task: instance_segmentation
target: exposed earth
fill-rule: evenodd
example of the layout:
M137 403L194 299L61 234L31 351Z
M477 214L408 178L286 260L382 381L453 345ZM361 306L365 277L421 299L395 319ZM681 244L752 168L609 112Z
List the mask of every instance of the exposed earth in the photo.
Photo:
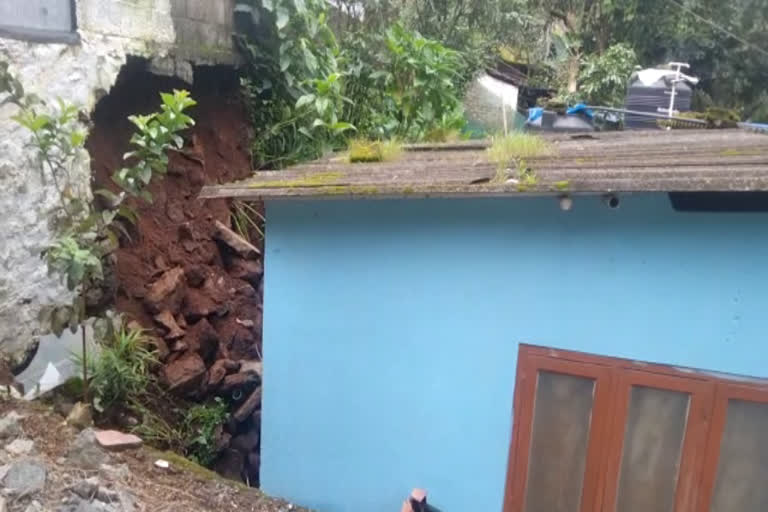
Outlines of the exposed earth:
M158 373L166 389L183 399L200 402L219 396L229 404L232 418L216 441L222 452L214 465L218 472L259 486L261 377L262 278L261 241L258 233L233 233L231 203L226 200L203 201L197 198L203 185L238 180L251 174L249 126L239 96L238 76L231 68L197 67L191 95L199 104L188 111L197 125L184 135L185 147L182 152L170 152L167 176L155 178L149 188L153 201L130 200L138 219L116 253L114 278L103 297L90 301L92 309L102 302L105 307L113 307L150 332L162 366ZM94 189L109 188L117 192L111 176L120 167L134 129L127 116L158 111L161 92L191 88L181 80L150 74L142 60L129 60L112 90L98 104L92 116L93 125L86 146L91 156ZM254 205L251 212L257 212L261 205Z
M284 501L267 497L257 490L223 478L185 459L144 447L115 452L103 449L94 439L94 430L87 429L80 432L66 424L64 418L41 403L4 400L0 401L0 512L198 512L221 511L282 512L306 510ZM169 462L169 468L156 467L158 459Z

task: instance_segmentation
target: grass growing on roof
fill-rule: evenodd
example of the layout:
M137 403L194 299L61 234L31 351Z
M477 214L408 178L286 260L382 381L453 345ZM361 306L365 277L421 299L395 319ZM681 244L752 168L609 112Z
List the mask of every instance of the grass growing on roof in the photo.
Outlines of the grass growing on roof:
M390 162L398 159L403 152L402 143L396 140L378 141L373 141L365 139L351 139L348 146L350 163L377 162Z
M552 146L545 140L539 136L526 133L515 133L505 136L501 136L492 138L491 145L488 149L488 157L491 162L497 165L498 168L503 169L510 167L515 162L531 158L551 155L554 151Z

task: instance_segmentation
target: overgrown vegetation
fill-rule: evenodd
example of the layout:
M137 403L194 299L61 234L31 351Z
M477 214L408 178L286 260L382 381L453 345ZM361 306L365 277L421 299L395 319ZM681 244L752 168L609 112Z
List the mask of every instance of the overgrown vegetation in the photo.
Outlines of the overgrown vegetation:
M537 157L547 156L553 153L554 149L548 142L541 137L537 135L526 133L515 133L505 136L499 136L492 139L491 144L487 151L489 160L500 168L506 168L510 167L512 163L519 161Z
M260 211L250 203L236 200L232 202L231 213L231 223L237 233L242 237L252 243L256 243L264 239L264 217Z
M252 146L254 165L261 167L279 167L318 156L330 150L344 147L350 137L377 140L396 138L409 141L456 138L465 123L461 109L462 83L467 66L461 54L396 22L381 32L357 32L346 37L344 48L340 47L328 20L328 6L324 1L253 0L259 21L250 34L240 36L240 47L245 58L247 74L243 81L244 95L255 131Z
M397 160L403 152L402 145L398 140L394 139L383 141L373 141L365 139L354 139L349 142L348 150L350 163L379 162L388 162Z
M110 412L136 399L145 393L150 381L150 367L157 362L151 350L143 330L128 328L120 322L109 337L103 341L97 352L86 356L85 360L79 359L79 365L87 364L89 369L87 373L90 377L90 384L94 409L101 413Z
M132 407L141 417L141 422L132 431L154 446L175 451L206 467L213 462L218 452L217 442L219 430L229 417L227 404L220 397L201 404L190 404L180 403L177 398L168 396L156 383L152 382L147 393L133 398ZM171 407L167 405L172 403L177 405ZM148 396L149 391L154 396Z

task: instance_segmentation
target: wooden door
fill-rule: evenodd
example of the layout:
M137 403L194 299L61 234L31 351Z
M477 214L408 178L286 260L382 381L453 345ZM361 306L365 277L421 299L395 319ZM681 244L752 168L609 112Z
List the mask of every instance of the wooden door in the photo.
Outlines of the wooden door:
M576 512L597 510L600 504L599 479L601 440L606 434L607 422L595 420L609 417L611 369L601 365L531 356L522 358L518 365L518 387L515 416L524 419L518 423L511 453L505 510L509 512Z
M602 512L690 512L693 508L703 454L702 446L706 442L714 385L702 380L628 369L619 372L613 411L614 421L605 460L605 501Z

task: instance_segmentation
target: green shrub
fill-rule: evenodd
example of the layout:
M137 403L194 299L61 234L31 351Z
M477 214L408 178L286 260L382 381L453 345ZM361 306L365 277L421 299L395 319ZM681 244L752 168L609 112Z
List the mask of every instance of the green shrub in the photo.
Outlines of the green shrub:
M148 346L144 331L120 326L114 333L111 339L104 343L96 354L91 354L87 360L90 389L92 394L94 407L98 412L107 412L118 406L126 406L141 396L145 391L150 381L149 369L156 361Z
M222 399L217 397L212 402L196 405L187 410L184 416L182 429L184 433L184 453L193 460L201 465L208 466L214 461L218 453L216 444L217 429L228 420L228 406Z
M602 55L592 55L586 58L582 66L579 76L579 86L578 95L589 104L608 106L621 106L624 101L629 78L637 62L637 57L634 50L626 44L621 43L609 47Z

